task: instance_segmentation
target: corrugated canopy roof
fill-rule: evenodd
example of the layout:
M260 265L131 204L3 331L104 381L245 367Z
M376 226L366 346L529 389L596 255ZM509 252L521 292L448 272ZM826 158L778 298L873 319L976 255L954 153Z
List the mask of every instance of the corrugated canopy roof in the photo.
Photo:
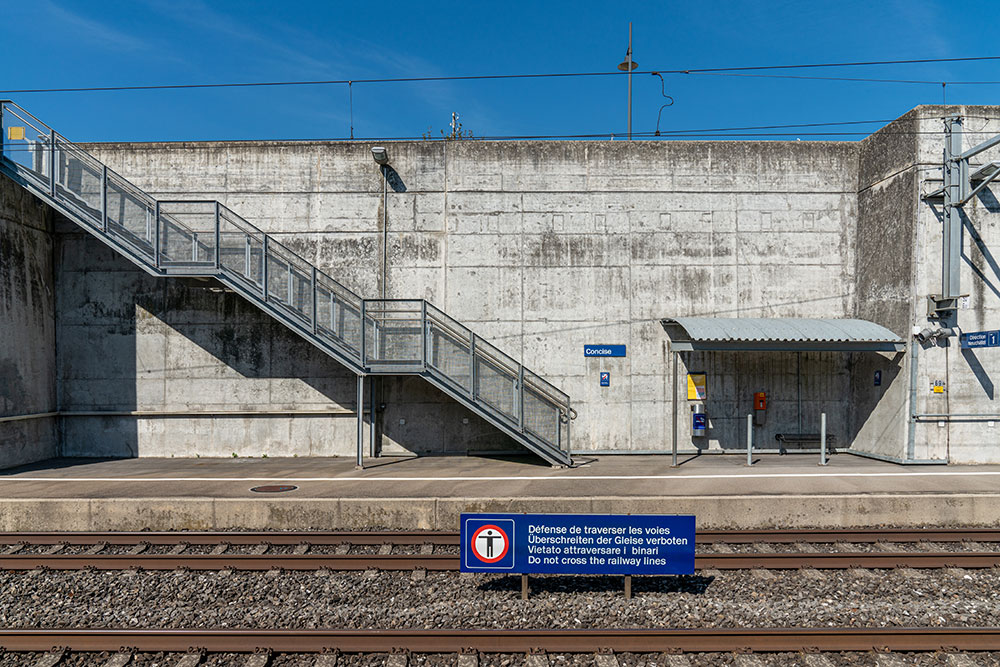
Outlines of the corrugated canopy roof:
M877 351L896 352L905 350L905 342L890 330L872 322L856 319L768 318L738 318L683 317L660 320L675 351L712 350L836 351Z

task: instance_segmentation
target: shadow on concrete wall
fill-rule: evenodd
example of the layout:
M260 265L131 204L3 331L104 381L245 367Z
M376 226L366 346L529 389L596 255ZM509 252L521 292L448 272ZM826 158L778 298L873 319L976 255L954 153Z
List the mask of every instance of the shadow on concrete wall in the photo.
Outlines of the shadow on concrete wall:
M60 368L64 411L119 414L65 417L65 455L114 457L221 455L269 452L271 456L303 450L301 438L314 439L306 449L352 455L356 446L356 375L235 293L225 291L213 280L152 277L89 236L68 225L60 237L60 252L76 258L63 263L57 281L62 319L60 323ZM427 455L526 452L503 433L419 377L379 377L378 443L381 451ZM300 422L284 430L258 421L283 419L279 416L235 416L186 418L182 416L134 417L126 412L204 412L326 410L339 407L344 411L330 419L323 415L319 427L304 426L300 420L318 419L313 416L290 417Z

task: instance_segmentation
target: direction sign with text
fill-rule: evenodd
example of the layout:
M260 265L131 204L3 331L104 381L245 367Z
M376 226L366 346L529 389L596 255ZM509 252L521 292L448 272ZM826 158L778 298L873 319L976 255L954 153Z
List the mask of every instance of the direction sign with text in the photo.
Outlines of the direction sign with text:
M988 347L1000 347L1000 330L991 330L993 331L970 332L961 334L960 343L962 349L966 349Z

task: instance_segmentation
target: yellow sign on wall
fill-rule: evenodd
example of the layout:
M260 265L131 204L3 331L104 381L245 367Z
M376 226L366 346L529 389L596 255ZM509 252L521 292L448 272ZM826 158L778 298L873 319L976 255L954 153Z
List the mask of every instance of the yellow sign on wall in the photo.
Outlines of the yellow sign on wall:
M707 400L707 374L703 373L689 373L687 377L687 397L689 401L702 401Z
M22 126L8 126L8 141L20 140L24 140L25 136L25 128Z

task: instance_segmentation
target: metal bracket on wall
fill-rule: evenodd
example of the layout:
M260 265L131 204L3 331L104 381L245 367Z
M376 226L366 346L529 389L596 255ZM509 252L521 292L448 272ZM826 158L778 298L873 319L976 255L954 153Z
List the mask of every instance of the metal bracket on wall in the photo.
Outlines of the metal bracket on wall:
M927 318L943 320L949 318L958 308L959 300L969 295L961 295L954 297L943 297L937 294L932 294L927 296Z

